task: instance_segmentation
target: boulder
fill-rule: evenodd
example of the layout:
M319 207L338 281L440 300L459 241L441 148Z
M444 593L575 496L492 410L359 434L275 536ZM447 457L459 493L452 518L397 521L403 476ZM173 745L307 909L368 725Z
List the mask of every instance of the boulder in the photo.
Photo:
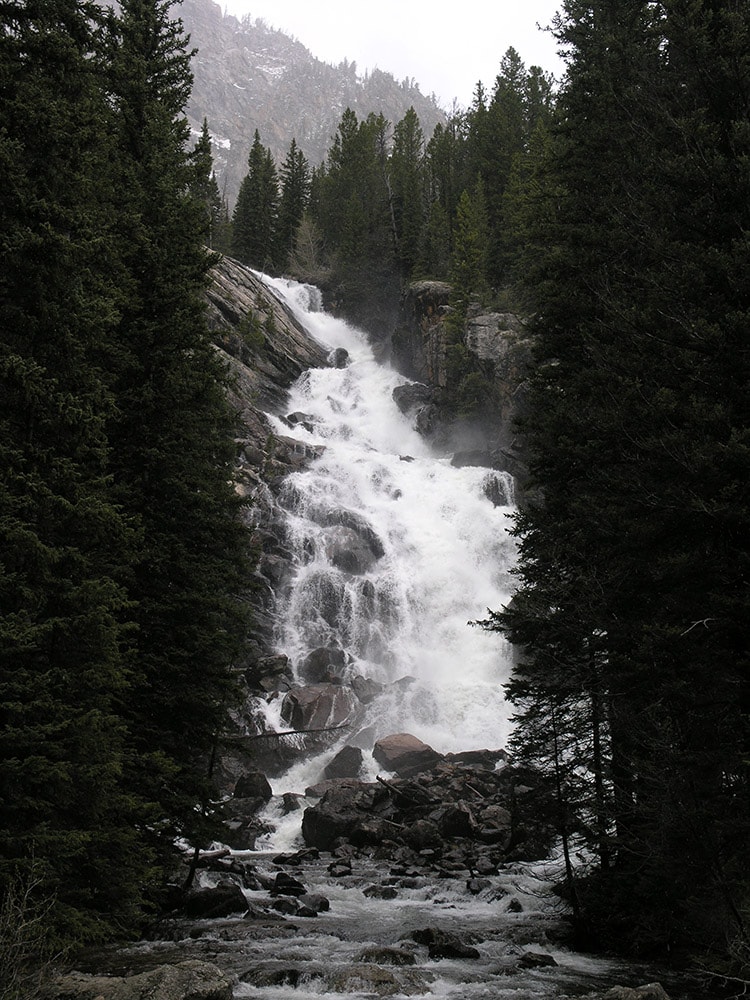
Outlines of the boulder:
M56 1000L232 1000L232 984L225 974L216 966L211 963L197 960L187 960L173 965L164 965L137 975L122 977L90 975L76 972L60 977L51 984L48 995Z
M338 994L351 994L380 997L422 995L428 992L427 977L419 971L406 968L384 968L375 964L362 963L342 966L333 970L327 978L329 991Z
M302 903L299 899L283 896L273 901L270 905L272 909L286 916L305 917L313 917L317 916L316 911Z
M373 551L371 545L352 528L338 525L329 528L325 540L325 550L327 558L333 566L345 573L356 575L362 575L368 572L379 558Z
M507 762L508 756L506 751L501 749L490 750L490 749L475 750L446 753L445 760L450 763L462 764L481 767L491 771L495 769L498 762Z
M346 654L341 648L334 646L328 646L315 648L303 659L298 668L298 672L301 679L310 684L326 683L331 681L332 677L342 671L346 665Z
M556 966L558 964L552 956L546 953L528 951L523 954L518 963L520 968L530 969Z
M392 885L372 884L367 886L363 890L363 895L369 898L388 900L397 898L398 892L396 888Z
M332 684L316 684L303 687L297 685L284 695L281 710L281 716L291 727L300 732L330 728L343 725L349 718L354 708L355 701L353 693L347 688Z
M312 910L317 913L328 911L330 908L330 902L328 898L321 894L315 893L305 893L298 897L298 901Z
M442 845L442 838L439 830L436 824L426 819L418 819L407 827L403 834L403 838L407 845L418 851L438 847Z
M306 893L306 887L300 881L283 870L276 875L271 891L271 895L280 895L300 897Z
M312 433L314 428L315 418L313 415L298 411L286 415L285 421L288 425L293 427L299 425L303 426L308 432Z
M248 969L240 974L240 981L258 988L279 987L279 986L296 988L303 979L306 984L316 979L321 979L323 975L323 970L309 962L302 968L290 963L282 962L274 962L272 963L255 963Z
M330 352L327 359L330 366L339 369L347 367L349 363L350 357L348 352L345 348L339 347Z
M292 812L298 811L301 808L300 801L301 796L295 793L285 792L282 796L282 811L283 815L287 815Z
M363 704L369 704L384 691L384 685L361 675L356 675L351 682L351 686L357 699Z
M441 412L438 406L434 403L430 403L418 409L415 416L414 428L421 435L428 439L435 437L439 431L441 418Z
M471 811L465 802L459 800L457 803L449 805L439 810L433 817L437 822L441 835L448 838L459 837L472 837L477 826Z
M315 519L322 527L336 527L347 528L355 534L370 551L372 556L376 559L382 558L385 553L383 543L373 528L361 514L346 508L328 508L318 512Z
M227 916L231 914L244 912L247 908L247 900L241 888L234 883L224 883L211 888L198 889L187 893L184 904L184 910L189 917L200 919L211 919Z
M322 850L332 850L335 841L341 838L351 839L359 828L368 820L368 815L376 804L387 806L388 793L377 785L351 781L342 781L327 790L320 801L314 806L309 807L303 812L302 833L306 844Z
M380 946L371 946L364 949L359 956L357 961L361 962L374 963L380 965L407 966L412 966L416 964L416 960L413 952L400 948Z
M433 959L452 958L478 959L480 955L478 950L464 942L456 935L438 928L426 928L420 930L416 930L411 933L411 938L418 943L427 946L429 957Z
M355 747L346 744L332 759L324 768L324 779L351 778L357 778L361 772L363 760L362 749Z
M514 502L514 491L512 478L493 473L486 476L483 482L482 487L483 493L490 501L494 507L509 506Z
M386 769L404 777L416 774L429 769L442 760L442 756L431 747L417 738L409 734L401 733L390 735L376 741L373 751L373 758Z
M266 777L261 771L251 771L242 775L236 783L233 794L235 798L258 798L266 802L270 801L273 794L271 786Z
M603 1000L669 1000L669 996L664 989L659 983L650 983L635 988L620 986L614 987L603 995Z
M508 809L498 804L494 803L482 808L479 813L475 834L478 839L485 843L494 843L506 848L510 845L513 828L512 815Z

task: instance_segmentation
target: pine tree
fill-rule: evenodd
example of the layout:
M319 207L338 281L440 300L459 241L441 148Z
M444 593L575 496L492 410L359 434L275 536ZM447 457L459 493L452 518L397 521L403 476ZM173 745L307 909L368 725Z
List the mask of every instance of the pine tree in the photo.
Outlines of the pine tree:
M519 517L521 587L516 600L494 620L521 644L525 654L510 689L520 700L522 719L551 709L558 672L547 669L552 658L568 683L567 717L588 698L592 749L597 731L602 763L592 766L589 796L599 828L601 870L578 890L583 916L605 941L633 947L723 947L726 935L748 948L743 906L748 894L740 844L748 832L746 559L749 539L746 502L747 360L739 333L748 313L748 280L738 278L747 228L748 14L733 4L585 4L569 0L556 28L571 57L552 138L553 175L541 192L535 263L528 268L528 290L536 309L537 354L528 435L536 496Z
M109 425L115 479L121 504L138 522L142 538L125 581L135 605L133 617L138 629L132 683L120 707L128 729L128 782L147 796L152 812L143 816L144 836L152 836L161 852L169 852L177 835L198 844L211 833L198 806L213 798L210 763L234 688L232 666L243 639L246 618L239 597L246 572L244 530L238 520L238 502L231 485L233 457L232 427L224 390L225 373L212 346L204 317L204 287L212 258L202 245L206 215L189 191L194 169L186 142L189 130L183 113L192 83L181 23L170 19L170 3L159 0L123 0L121 16L114 20L111 58L116 131L121 261L126 275L127 296L118 329L120 352L115 384L118 408Z
M279 189L277 172L270 150L262 145L259 132L256 128L248 160L248 172L241 184L232 218L232 253L239 260L259 270L273 271L277 268L279 259L278 230L278 215Z
M207 120L204 118L201 134L192 153L192 163L194 175L190 183L190 191L201 207L204 218L204 238L207 246L218 251L227 250L228 246L223 245L225 241L225 232L228 214L226 205L221 196L214 172L210 137Z
M365 328L381 335L391 311L388 304L398 292L398 269L395 253L392 202L388 187L388 142L389 124L383 116L372 113L361 123L350 108L343 114L323 171L318 172L311 201L311 209L334 262L331 281L346 290L348 315Z
M286 158L280 171L281 185L281 193L279 205L278 230L278 243L279 261L282 266L286 265L293 250L299 228L309 201L311 177L309 164L293 138Z
M404 117L394 128L393 143L390 159L390 178L398 259L402 273L407 278L411 277L417 265L419 250L419 242L425 219L424 198L425 191L424 158L424 138L417 114L412 107L406 113Z
M127 514L113 502L107 424L116 409L107 375L120 296L112 283L113 243L109 226L108 186L103 183L111 156L106 127L108 110L101 84L100 13L94 4L60 0L29 5L0 3L0 120L0 197L3 225L0 259L0 759L0 889L34 869L34 885L54 904L50 915L58 941L101 939L135 926L143 883L148 881L149 855L139 849L130 815L135 805L120 788L125 732L115 709L128 691L128 598L119 580L134 538Z

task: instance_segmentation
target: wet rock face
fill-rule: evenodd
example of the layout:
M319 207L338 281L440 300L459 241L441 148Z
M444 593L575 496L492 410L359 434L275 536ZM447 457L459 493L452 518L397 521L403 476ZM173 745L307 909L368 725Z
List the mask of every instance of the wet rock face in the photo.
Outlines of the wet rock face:
M449 390L446 359L449 341L445 320L449 310L451 286L441 282L422 281L412 283L403 294L398 321L393 336L393 355L395 364L407 377L417 380L417 384L400 387L393 395L402 412L413 414L415 429L429 440L450 447L450 442L463 440L468 432L480 442L474 449L483 453L481 464L509 473L517 479L517 488L523 488L527 475L525 445L516 432L516 419L525 412L527 378L532 355L530 337L524 321L513 313L483 313L477 305L473 306L466 323L463 341L466 347L485 367L492 370L497 406L492 418L486 425L468 424L451 414L443 399Z
M333 684L315 684L304 687L295 686L284 697L281 710L282 718L295 730L306 732L339 726L343 725L349 718L354 708L355 700L351 690L342 686Z

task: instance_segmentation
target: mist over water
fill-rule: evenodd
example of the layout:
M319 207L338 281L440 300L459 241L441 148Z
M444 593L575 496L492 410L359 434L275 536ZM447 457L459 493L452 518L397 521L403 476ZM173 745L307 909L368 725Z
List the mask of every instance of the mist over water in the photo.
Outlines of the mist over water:
M511 477L486 468L452 468L450 455L435 454L392 400L393 389L408 380L375 359L364 333L321 311L319 293L310 286L264 277L315 339L332 351L343 347L350 357L346 367L309 370L291 390L288 412L305 416L292 430L280 418L270 418L278 432L325 449L308 468L287 478L278 499L288 513L288 536L297 567L287 599L279 610L277 648L288 654L296 667L317 646L339 646L351 658L346 677L361 675L388 687L369 707L361 731L349 730L343 740L369 749L375 739L395 732L410 732L441 752L504 746L510 726L502 686L510 671L510 647L500 636L469 625L507 602L513 589L509 573L516 555L509 532L512 497ZM486 491L495 482L508 505L494 507ZM361 561L352 573L350 542Z

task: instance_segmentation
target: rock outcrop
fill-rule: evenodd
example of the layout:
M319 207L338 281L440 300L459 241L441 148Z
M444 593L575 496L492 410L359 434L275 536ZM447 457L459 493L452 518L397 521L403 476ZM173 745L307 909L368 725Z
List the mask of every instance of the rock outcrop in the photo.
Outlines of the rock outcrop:
M457 464L478 464L509 473L522 484L526 475L523 444L518 437L513 423L524 411L526 370L530 357L530 342L522 320L513 313L482 312L477 305L470 310L463 342L466 348L481 361L492 366L498 409L489 426L452 416L446 403L451 391L446 360L449 338L445 320L450 310L451 286L443 282L421 281L410 284L403 295L399 319L393 337L393 359L400 371L416 384L398 388L394 397L402 412L411 414L417 431L434 442L459 453Z
M237 752L223 752L218 771L222 791L229 795L247 766L243 738L253 738L264 731L264 723L251 709L253 696L289 691L294 682L288 658L273 648L276 602L290 571L290 555L286 547L278 493L286 476L316 460L321 450L275 430L266 413L284 416L290 385L308 369L332 366L336 359L307 333L275 293L251 269L228 257L222 257L211 272L207 293L207 319L216 349L226 361L229 377L229 401L236 415L236 489L247 501L243 515L258 559L254 579L249 581L254 609L254 630L247 642L246 661L240 665L248 696L247 710L234 716ZM255 825L249 807L242 811L235 800L229 819L237 846L252 847ZM254 758L266 770L265 747L258 745ZM357 545L371 553L371 544L357 536ZM350 558L342 542L341 559ZM289 763L281 754L277 767Z

